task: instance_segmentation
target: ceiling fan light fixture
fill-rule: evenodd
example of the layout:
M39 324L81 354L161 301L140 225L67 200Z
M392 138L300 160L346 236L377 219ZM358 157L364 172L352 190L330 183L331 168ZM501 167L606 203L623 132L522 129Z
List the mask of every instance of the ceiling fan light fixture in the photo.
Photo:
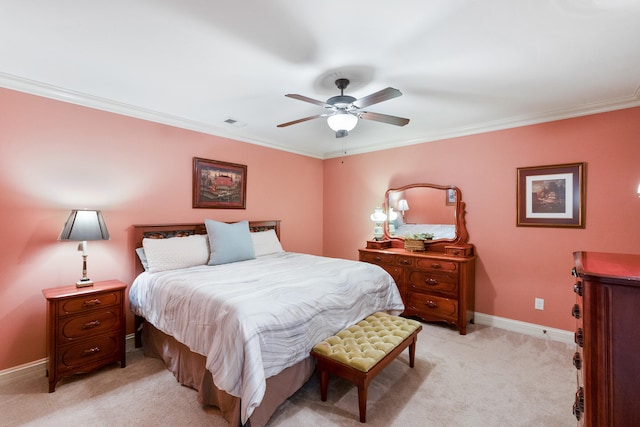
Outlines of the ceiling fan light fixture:
M350 131L354 129L358 121L358 117L354 115L350 114L346 112L341 112L330 116L327 119L327 123L332 130L336 132L341 131Z

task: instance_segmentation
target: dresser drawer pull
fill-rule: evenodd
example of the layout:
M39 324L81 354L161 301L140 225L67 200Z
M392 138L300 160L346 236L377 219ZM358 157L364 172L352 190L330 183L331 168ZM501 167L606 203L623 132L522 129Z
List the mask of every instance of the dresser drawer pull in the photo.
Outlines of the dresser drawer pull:
M572 316L577 319L580 319L580 308L578 304L574 304L573 308L572 309Z
M425 305L430 308L437 308L438 306L437 302L432 300L427 300L429 301L426 301Z
M411 261L406 259L402 259L401 258L400 263L406 265L410 265L411 263Z
M100 299L97 298L92 300L87 300L83 302L82 306L83 308L92 307L99 305L101 303Z
M574 266L571 271L571 274L572 276L577 278L578 276L577 270Z
M435 286L439 284L438 280L431 278L427 279L425 279L425 284L426 284L430 286Z
M462 251L458 249L455 249L451 251L452 255L460 255L460 254Z
M100 352L100 348L98 347L94 347L83 351L83 356L89 356L97 353Z
M435 269L439 269L441 268L441 264L437 263L432 263L431 266L431 268Z
M82 328L83 329L91 329L99 326L102 323L98 320L96 320L94 321L88 322L83 325Z
M380 262L382 261L382 258L380 256L376 256L374 259L375 261Z
M577 420L579 421L581 418L582 414L584 411L584 391L582 387L580 387L576 393L575 398L575 400L573 406L573 413Z
M575 343L579 345L581 347L583 347L584 341L584 336L583 331L580 327L575 333L574 335L574 339Z
M583 287L582 282L576 282L574 285L574 291L577 295L582 296L583 294Z
M576 369L579 370L581 369L581 363L582 365L580 354L579 352L576 352L573 357L573 364Z

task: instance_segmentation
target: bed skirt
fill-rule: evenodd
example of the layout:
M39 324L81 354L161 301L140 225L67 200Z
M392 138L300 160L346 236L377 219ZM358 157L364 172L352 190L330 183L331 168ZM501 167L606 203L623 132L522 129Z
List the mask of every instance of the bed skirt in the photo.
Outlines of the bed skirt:
M143 348L145 356L160 358L174 375L179 383L194 389L198 392L198 400L201 404L214 406L220 409L222 416L228 421L230 426L241 426L240 407L240 398L232 396L216 387L213 381L211 373L205 369L206 357L190 351L188 347L154 327L148 321L143 324L142 336ZM297 364L266 380L266 391L262 402L254 411L246 425L248 427L261 427L265 425L279 406L307 382L312 375L315 365L313 358L309 357Z

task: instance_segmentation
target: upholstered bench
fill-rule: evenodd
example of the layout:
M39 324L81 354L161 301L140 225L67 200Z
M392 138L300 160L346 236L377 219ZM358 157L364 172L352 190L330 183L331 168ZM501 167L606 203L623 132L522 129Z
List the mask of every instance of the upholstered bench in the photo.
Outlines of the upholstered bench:
M358 394L360 422L366 422L366 406L368 385L374 377L401 353L405 348L409 347L409 355L410 367L414 367L415 349L418 334L422 328L421 324L417 321L387 314L378 312L355 324L314 346L311 352L317 363L317 369L320 375L321 395L321 400L326 402L329 372L352 382L358 387Z

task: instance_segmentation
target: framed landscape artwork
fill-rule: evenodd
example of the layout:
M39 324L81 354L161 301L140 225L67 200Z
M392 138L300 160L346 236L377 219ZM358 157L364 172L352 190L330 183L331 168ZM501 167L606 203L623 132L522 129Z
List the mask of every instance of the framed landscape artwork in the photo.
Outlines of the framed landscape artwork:
M585 163L574 163L557 165L517 168L517 226L564 227L584 228L585 224Z
M199 158L193 158L193 208L239 209L246 209L246 196L247 166L243 165Z

